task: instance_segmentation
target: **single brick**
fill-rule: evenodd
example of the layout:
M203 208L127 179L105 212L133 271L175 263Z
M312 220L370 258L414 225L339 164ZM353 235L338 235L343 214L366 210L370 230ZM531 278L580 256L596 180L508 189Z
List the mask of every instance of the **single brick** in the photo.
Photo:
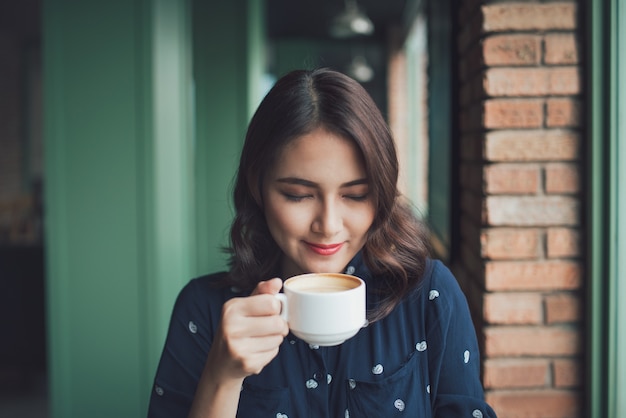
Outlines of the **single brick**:
M485 197L483 217L483 223L492 226L544 226L575 225L579 224L580 206L580 201L572 197L564 196L505 196L494 195Z
M581 331L575 329L562 327L526 326L491 326L485 328L485 354L488 358L495 357L509 357L520 356L531 357L554 356L569 356L577 354L582 351Z
M578 159L579 154L579 134L571 130L553 129L551 130L504 130L489 132L485 137L484 158L489 161L563 161Z
M556 67L548 70L548 94L555 95L578 95L581 91L580 71L578 67Z
M489 293L484 296L483 313L483 317L486 322L490 324L507 325L532 324L541 324L543 321L543 313L542 298L541 294L533 292L499 292L497 293Z
M579 62L578 53L578 46L576 42L575 35L572 33L555 33L551 34L547 34L544 39L545 48L544 57L544 63L558 65L576 64Z
M501 163L488 165L484 167L484 191L488 194L536 194L540 189L541 170L538 164L515 164Z
M565 228L553 227L547 229L547 258L556 258L577 257L581 255L580 231L572 228Z
M486 261L485 266L485 286L487 291L520 291L575 290L581 288L582 267L579 262L564 260L558 261Z
M497 35L489 36L483 40L482 45L483 60L485 65L489 66L528 65L536 65L540 64L541 56L541 37L537 35L527 34L514 34L510 35Z
M482 6L483 22L483 31L488 32L493 32L527 30L558 30L573 29L577 28L576 11L576 3L572 2L563 2L542 4L538 3L515 2L513 3L501 3Z
M580 190L580 169L577 164L567 163L548 163L545 168L545 192L549 194L569 194L578 193Z
M545 301L546 323L549 324L575 322L580 321L581 317L581 309L579 297L571 293L558 293L545 296Z
M578 418L583 416L583 401L584 397L579 391L573 390L495 390L486 393L485 399L497 413L499 417L539 417L562 418Z
M536 228L486 228L480 235L481 251L482 257L489 259L501 260L524 259L534 259L542 256L542 237L541 230Z
M549 127L579 127L581 124L581 119L580 103L578 100L571 98L548 98L546 101L546 125Z
M483 104L483 119L484 127L488 129L527 128L538 128L544 125L544 100L540 99L492 99L486 100Z
M521 388L546 387L550 371L550 362L546 359L516 359L486 359L484 362L484 375L483 379L485 389L502 389Z
M582 382L583 366L584 362L579 359L568 358L566 359L555 359L553 363L553 372L554 386L557 388L568 388L579 387Z
M550 69L544 68L490 68L485 71L484 78L484 89L486 94L491 97L504 96L537 96L548 95L550 88L549 83L551 79L550 76Z

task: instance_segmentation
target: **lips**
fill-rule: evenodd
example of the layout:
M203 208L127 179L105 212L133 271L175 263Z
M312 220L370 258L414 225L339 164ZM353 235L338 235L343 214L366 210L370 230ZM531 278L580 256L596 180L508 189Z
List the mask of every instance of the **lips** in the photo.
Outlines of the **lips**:
M332 244L317 244L306 242L306 244L311 250L317 254L325 256L329 256L334 254L338 252L342 247L344 243Z

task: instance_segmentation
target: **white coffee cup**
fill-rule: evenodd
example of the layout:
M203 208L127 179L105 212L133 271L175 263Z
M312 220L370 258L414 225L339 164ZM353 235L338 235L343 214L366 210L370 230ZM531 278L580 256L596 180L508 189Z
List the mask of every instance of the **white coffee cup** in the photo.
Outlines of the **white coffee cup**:
M332 346L337 345L354 336L366 324L366 301L365 284L362 279L351 275L335 273L311 273L291 277L284 282L284 292L276 295L282 305L281 315L288 323L290 330L293 334L311 345L326 346Z

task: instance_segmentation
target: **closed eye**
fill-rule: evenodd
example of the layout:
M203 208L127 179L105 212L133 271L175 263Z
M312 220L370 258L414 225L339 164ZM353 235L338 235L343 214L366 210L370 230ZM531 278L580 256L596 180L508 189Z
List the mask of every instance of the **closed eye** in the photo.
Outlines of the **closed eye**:
M369 198L369 194L367 192L366 194L356 195L344 195L344 199L345 198L359 202L365 201Z
M313 196L311 195L303 195L287 193L283 192L282 194L288 201L299 202L307 198L309 198Z

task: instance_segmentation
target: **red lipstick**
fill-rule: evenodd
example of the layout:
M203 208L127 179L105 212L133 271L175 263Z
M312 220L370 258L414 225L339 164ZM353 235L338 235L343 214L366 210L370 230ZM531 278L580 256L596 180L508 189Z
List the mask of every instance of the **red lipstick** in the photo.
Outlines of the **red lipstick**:
M338 252L342 247L344 243L332 244L317 244L306 242L306 243L311 250L319 255L328 256L332 255Z

